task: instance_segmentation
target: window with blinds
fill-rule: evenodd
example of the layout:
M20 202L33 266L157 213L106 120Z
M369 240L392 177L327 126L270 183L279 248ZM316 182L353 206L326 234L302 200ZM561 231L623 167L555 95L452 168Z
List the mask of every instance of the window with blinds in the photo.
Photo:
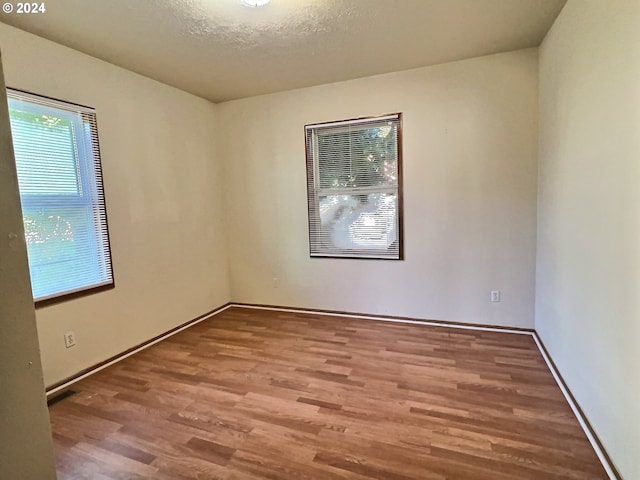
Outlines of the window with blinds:
M310 256L315 257L338 257L388 259L402 259L401 220L401 114L310 125L305 126L306 142L308 204Z
M14 150L21 200L33 295L36 302L113 284L113 280L102 179L96 115L93 109L14 90L8 88L7 93Z

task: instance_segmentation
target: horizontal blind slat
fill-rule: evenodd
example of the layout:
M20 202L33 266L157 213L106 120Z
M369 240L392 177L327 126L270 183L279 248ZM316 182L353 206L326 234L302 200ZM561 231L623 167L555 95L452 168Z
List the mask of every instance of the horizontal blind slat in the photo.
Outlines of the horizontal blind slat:
M311 256L338 256L368 258L399 258L400 253L399 194L399 135L400 115L308 126L306 130L307 152L307 175Z
M11 125L23 210L25 232L34 299L38 301L113 283L113 277L104 199L96 117L93 109L20 92L8 90Z

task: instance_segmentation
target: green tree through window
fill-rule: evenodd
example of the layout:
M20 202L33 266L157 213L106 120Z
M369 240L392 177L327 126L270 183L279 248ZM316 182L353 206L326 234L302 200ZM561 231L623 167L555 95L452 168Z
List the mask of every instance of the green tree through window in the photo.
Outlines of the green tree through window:
M95 114L91 109L16 91L8 90L10 119L22 206L25 232L34 299L38 301L113 283L108 239Z
M399 179L399 137L400 119L399 115L385 117L307 126L307 164L309 204L310 252L312 256L343 256L369 258L386 258L399 259L401 255L399 201L400 184Z

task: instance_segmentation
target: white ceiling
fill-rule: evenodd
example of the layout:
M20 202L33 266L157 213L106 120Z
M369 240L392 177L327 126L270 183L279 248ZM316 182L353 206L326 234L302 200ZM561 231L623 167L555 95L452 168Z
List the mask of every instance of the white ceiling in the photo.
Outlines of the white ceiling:
M567 0L273 0L266 7L252 8L241 5L239 0L47 0L45 4L47 12L37 14L0 14L1 21L216 102L401 70L539 45Z

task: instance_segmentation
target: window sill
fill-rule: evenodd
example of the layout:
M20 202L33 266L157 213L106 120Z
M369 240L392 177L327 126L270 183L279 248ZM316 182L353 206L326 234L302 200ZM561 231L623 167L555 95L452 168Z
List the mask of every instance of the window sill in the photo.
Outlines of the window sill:
M65 302L94 294L113 289L115 288L115 282L110 284L93 287L87 289L66 294L34 302L36 310L45 307Z

